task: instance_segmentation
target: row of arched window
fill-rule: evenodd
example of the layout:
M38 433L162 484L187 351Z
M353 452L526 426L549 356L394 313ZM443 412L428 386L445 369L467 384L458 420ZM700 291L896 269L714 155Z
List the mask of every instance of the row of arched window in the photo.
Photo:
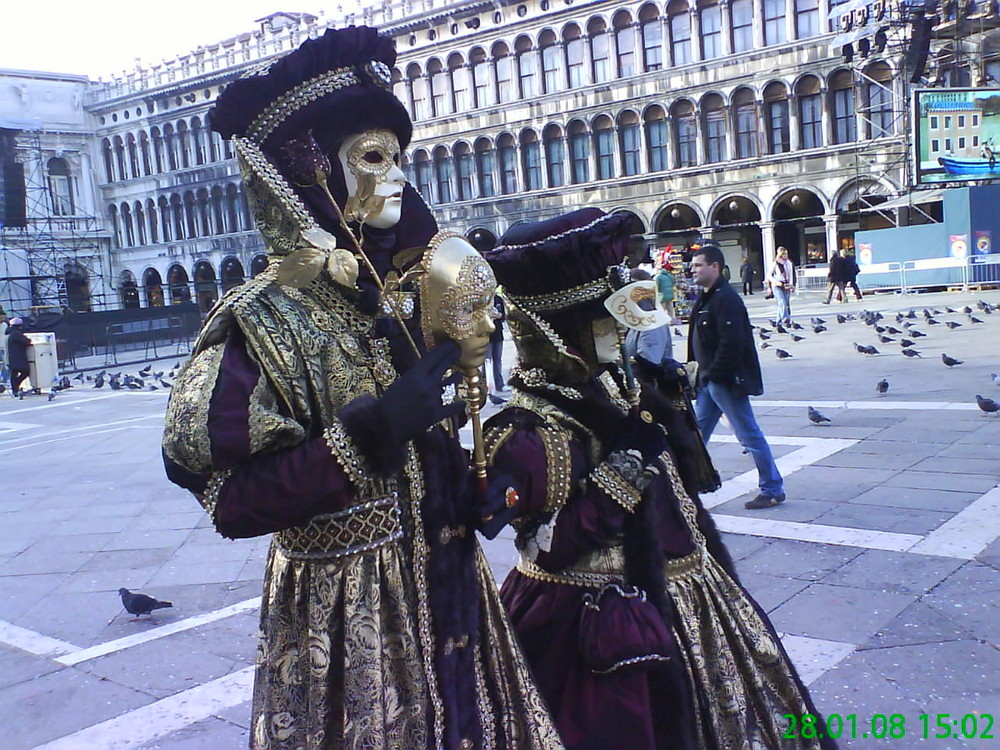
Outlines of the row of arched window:
M242 187L231 182L223 186L218 186L160 196L156 201L152 199L109 205L108 214L116 247L122 248L208 237L251 230L254 226Z
M167 270L167 281L165 285L158 269L150 267L143 271L141 289L134 273L129 269L122 270L120 277L119 290L124 308L159 307L168 304L178 304L196 301L203 312L207 312L218 300L220 289L223 294L247 280L243 264L236 256L227 256L221 262L217 274L215 269L208 260L200 260L194 263L191 274L180 264L173 264ZM268 257L262 253L253 256L250 263L250 276L255 277L268 267Z
M630 109L613 116L604 113L588 121L573 118L566 124L551 123L538 130L527 127L516 136L508 131L498 136L416 149L405 164L410 180L429 202L440 204L605 180L829 146L891 135L896 129L892 101L890 68L880 61L868 67L864 86L855 88L852 70L834 71L826 80L807 74L790 85L775 81L758 91L748 87L737 88L728 99L713 91L696 100L682 97L668 106L651 104L640 113ZM854 96L859 88L864 99L859 108Z
M196 116L190 119L153 127L148 130L102 139L102 151L106 182L110 183L154 175L226 160L232 158L233 152L229 141L225 141L203 123L200 117Z
M822 34L819 0L736 0L689 3L685 0L671 0L662 8L654 2L643 5L635 15L624 8L609 18L594 15L586 24L568 23L559 31L546 27L533 36L523 33L512 42L498 41L488 48L481 46L429 59L422 65L416 61L393 73L397 97L409 106L413 119L422 120L574 89L675 66L681 66Z

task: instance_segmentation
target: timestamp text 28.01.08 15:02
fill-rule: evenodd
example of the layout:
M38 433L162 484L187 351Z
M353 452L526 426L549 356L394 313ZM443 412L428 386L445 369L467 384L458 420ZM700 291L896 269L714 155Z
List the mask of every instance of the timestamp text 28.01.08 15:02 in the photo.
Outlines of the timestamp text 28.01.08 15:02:
M867 738L890 739L901 739L906 737L926 739L940 738L995 739L993 715L984 713L967 713L963 715L943 714L919 714L908 730L906 717L902 714L872 714L869 720L852 713L844 715L832 713L825 716L825 724L812 714L784 714L789 723L783 738L789 739L822 737L860 739Z

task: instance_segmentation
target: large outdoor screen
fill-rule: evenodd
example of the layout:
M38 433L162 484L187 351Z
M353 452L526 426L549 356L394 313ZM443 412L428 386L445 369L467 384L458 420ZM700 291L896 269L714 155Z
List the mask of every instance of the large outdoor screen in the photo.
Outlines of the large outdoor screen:
M962 182L975 182L1000 178L1000 89L948 88L944 89L921 89L914 92L913 104L915 183L920 185Z

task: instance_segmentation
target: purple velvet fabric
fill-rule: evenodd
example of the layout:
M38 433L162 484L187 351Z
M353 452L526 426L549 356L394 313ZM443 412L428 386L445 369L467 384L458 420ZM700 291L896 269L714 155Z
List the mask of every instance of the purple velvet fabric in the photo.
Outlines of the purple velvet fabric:
M649 672L596 675L582 661L580 642L580 622L584 589L539 581L513 571L502 586L501 596L539 686L552 711L559 731L570 750L637 750L696 747L694 740L692 697L686 683L682 664L672 661L652 668ZM620 535L629 517L622 508L595 485L580 482L593 468L582 441L570 441L572 495L559 513L550 549L537 555L536 564L555 573L570 566L583 555L605 546ZM544 509L548 476L544 449L529 413L508 409L508 418L523 425L499 449L493 467L513 476L522 488L521 509L527 518ZM666 558L685 556L695 550L694 544L671 497L666 477L657 477L646 493L658 505L653 537ZM642 640L640 633L620 633L622 639Z
M229 538L253 537L303 524L317 514L336 511L349 505L354 499L353 487L321 437L309 439L294 447L258 456L252 456L249 433L249 411L250 395L261 374L259 369L248 353L241 333L235 328L225 346L220 374L209 408L209 433L215 470L234 469L221 490L216 508L215 521L218 532Z

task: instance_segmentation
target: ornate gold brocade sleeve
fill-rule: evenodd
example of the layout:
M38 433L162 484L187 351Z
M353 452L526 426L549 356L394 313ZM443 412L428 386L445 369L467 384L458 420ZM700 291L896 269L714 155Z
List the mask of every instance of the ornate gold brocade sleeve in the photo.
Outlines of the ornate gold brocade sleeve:
M320 513L334 512L352 503L367 471L351 442L336 422L321 435L311 439L303 425L282 411L275 391L236 332L224 342L206 347L194 356L175 382L167 412L163 443L164 460L169 478L193 492L223 535L233 537L254 536L300 525Z

